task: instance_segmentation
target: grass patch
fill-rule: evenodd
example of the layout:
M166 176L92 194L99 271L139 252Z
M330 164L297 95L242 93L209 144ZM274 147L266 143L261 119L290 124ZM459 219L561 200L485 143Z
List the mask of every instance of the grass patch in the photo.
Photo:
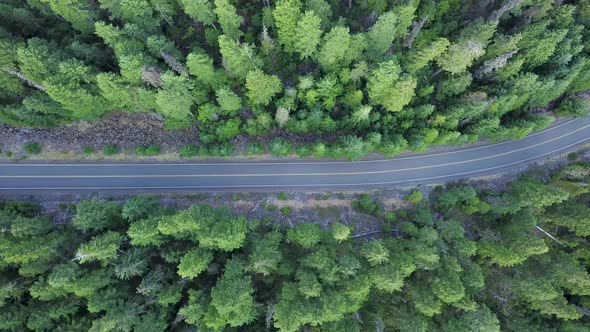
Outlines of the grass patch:
M293 208L291 207L284 207L280 209L281 213L286 216L292 215L290 214L293 212Z
M161 148L159 145L153 144L146 147L139 147L135 149L136 154L140 156L152 156L157 155L161 153Z
M286 156L290 154L291 154L293 147L292 143L291 143L283 138L276 138L270 142L269 147L270 153L274 156Z
M258 142L252 142L254 143L250 143L247 148L247 154L250 155L259 155L265 153L265 149L263 144Z
M28 143L24 145L23 150L29 154L34 154L32 155L40 154L42 150L42 148L41 144L37 143Z
M579 156L577 152L572 152L568 154L567 157L568 160L573 161L577 160Z
M415 204L416 204L423 200L423 196L421 192L417 190L413 190L410 194L405 197L405 200L410 203Z
M182 147L181 148L179 151L180 157L185 158L190 158L198 155L199 154L199 150L197 146L191 145L187 145Z
M378 201L374 199L367 194L361 194L358 200L352 202L352 207L356 210L369 214L377 216L381 216L382 214L381 208Z
M279 192L277 196L277 199L281 200L285 201L283 200L288 200L293 198L292 196L287 194L284 192Z
M117 154L119 151L117 146L108 144L110 145L105 145L103 148L103 154L106 156L111 156Z

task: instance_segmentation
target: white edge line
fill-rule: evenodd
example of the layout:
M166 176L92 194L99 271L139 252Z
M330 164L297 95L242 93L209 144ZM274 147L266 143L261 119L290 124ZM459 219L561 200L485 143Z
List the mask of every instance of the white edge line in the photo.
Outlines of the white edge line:
M555 141L571 135L590 127L589 124L560 136L552 138L546 141L541 142L521 148L488 156L454 162L408 168L392 169L375 171L355 172L325 173L250 173L242 174L238 173L218 174L146 174L138 175L134 174L124 175L0 175L0 178L41 178L45 179L54 178L66 178L70 179L97 178L190 178L229 177L261 177L284 176L326 176L365 175L394 173L424 169L428 169L470 163L494 158L511 154L526 150Z
M136 166L228 166L226 165L237 166L266 165L280 165L291 164L295 165L340 164L355 164L370 163L387 162L397 160L406 160L422 158L427 158L458 153L467 152L493 147L522 140L551 131L565 125L580 119L572 119L560 124L531 134L519 139L506 141L469 148L445 152L413 156L374 160L346 161L323 161L319 160L315 162L301 162L289 160L282 162L260 162L245 160L241 162L233 160L228 160L228 162L220 163L150 163L148 159L144 162L139 161L136 163L117 163L116 160L107 160L103 163L79 163L75 164L69 163L53 163L49 164L37 163L0 163L0 166L14 167L21 166L46 167L91 167Z
M296 187L306 187L319 188L327 186L338 187L367 186L376 186L401 183L410 183L419 181L446 178L469 174L485 172L490 170L502 168L512 165L522 163L543 157L582 143L590 139L589 137L582 140L537 156L497 166L471 171L462 172L445 175L404 180L368 183L346 184L332 184L310 185L301 184L297 185L238 185L216 186L195 186L157 187L48 187L26 188L0 188L0 190L84 190L129 190L140 189L145 190L166 189L170 190L179 189L209 189L232 188L268 188L281 187L285 188Z

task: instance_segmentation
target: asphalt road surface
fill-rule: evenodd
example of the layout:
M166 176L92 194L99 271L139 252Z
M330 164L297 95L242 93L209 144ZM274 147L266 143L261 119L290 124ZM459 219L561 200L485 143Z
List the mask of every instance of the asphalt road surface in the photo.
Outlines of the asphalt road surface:
M590 142L590 116L568 121L531 135L523 139L438 153L427 154L383 160L375 160L351 162L341 161L291 161L253 162L241 161L184 163L140 162L133 163L109 162L92 163L84 162L0 162L0 192L20 192L51 191L57 192L76 191L179 191L183 192L200 191L289 191L367 189L406 185L441 183L471 177L493 174L526 164L544 160L553 155L573 150L578 146Z

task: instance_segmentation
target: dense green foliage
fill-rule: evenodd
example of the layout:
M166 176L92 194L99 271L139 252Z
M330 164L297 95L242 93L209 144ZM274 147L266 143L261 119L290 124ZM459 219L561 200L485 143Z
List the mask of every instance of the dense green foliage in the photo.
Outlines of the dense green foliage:
M269 1L219 0L69 0L6 1L0 7L0 122L18 126L47 127L80 119L97 119L113 110L158 112L164 117L168 128L199 127L201 142L213 149L211 155L227 155L226 146L239 135L249 135L251 141L278 132L311 137L322 144L280 151L277 156L297 151L300 156L323 156L358 159L371 150L393 155L410 148L419 152L431 144L464 143L487 137L494 139L521 137L546 125L551 120L536 110L561 97L590 89L589 6L586 1L518 0L491 1L429 0L386 1L287 0ZM558 115L584 115L590 107L581 100L569 98L559 109Z
M590 164L573 164L551 174L524 177L510 184L506 192L482 191L461 184L435 190L429 202L418 200L415 192L407 198L417 203L405 210L383 213L383 206L364 194L354 206L384 223L380 234L374 238L350 237L355 228L338 222L325 229L313 223L301 223L287 230L270 220L255 221L231 214L227 209L198 204L182 211L165 210L154 198L136 197L122 204L94 199L64 208L74 215L73 223L56 223L35 204L9 201L0 205L0 330L18 331L158 331L173 330L232 331L300 331L305 325L311 331L531 331L588 331L590 307Z

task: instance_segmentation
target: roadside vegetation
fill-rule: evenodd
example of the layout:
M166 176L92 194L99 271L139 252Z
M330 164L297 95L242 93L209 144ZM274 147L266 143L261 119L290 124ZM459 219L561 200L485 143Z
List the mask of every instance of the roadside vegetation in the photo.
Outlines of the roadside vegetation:
M434 144L462 144L485 138L494 140L522 137L549 124L553 118L547 111L555 109L558 116L583 116L590 107L583 93L590 88L590 19L590 6L587 1L518 0L484 1L282 0L277 1L207 0L34 1L6 0L0 6L0 122L17 127L48 128L80 121L92 121L109 116L113 111L153 113L169 130L194 130L195 142L182 142L175 149L184 157L268 153L280 157L289 155L357 159L374 150L390 157L406 150L421 151ZM139 155L152 156L159 150L148 147L158 141L132 147ZM236 143L249 148L236 151Z
M155 331L199 329L205 331L237 330L244 331L356 331L585 331L590 324L590 227L588 202L590 198L590 163L576 162L549 173L533 172L507 185L506 190L480 189L461 183L437 188L426 198L418 190L406 194L405 208L386 212L381 202L369 195L360 195L352 206L382 226L367 234L345 219L329 225L307 221L284 225L268 218L253 220L231 212L228 208L199 204L180 210L164 208L156 198L140 196L121 202L92 199L61 206L58 214L66 219L43 213L39 204L11 200L0 204L0 329L12 331ZM277 194L278 203L291 198L287 193ZM281 209L283 215L293 215L297 210Z

